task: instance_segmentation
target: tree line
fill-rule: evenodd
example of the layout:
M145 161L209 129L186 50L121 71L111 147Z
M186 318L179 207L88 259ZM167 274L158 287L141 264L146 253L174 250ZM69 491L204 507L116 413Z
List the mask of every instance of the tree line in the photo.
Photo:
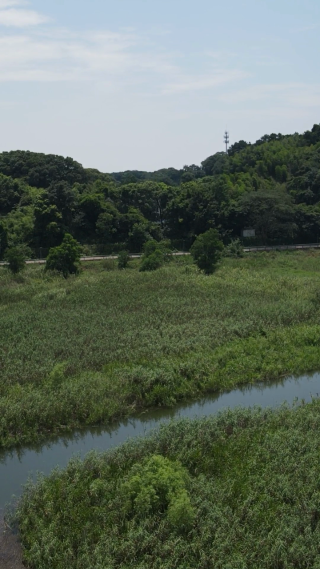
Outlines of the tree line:
M285 135L279 134L265 135L253 144L240 141L230 147L228 153L220 152L205 159L200 166L194 165L186 166L180 170L170 168L152 172L131 171L107 174L91 169L86 169L71 158L21 151L3 152L0 156L0 258L7 248L23 245L34 256L60 245L66 233L72 235L80 244L93 246L102 252L121 251L140 252L147 241L168 239L175 247L189 249L197 236L212 228L216 229L225 245L242 236L243 229L252 228L256 230L256 239L251 239L250 244L271 244L318 241L320 225L320 125L314 125L312 129L302 134Z

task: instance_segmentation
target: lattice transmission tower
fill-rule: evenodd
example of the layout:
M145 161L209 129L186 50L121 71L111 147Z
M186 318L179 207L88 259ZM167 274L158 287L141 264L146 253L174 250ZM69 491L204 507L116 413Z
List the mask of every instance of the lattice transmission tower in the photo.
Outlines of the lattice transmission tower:
M230 132L226 131L225 130L224 141L226 145L226 153L228 153L228 150L229 140L230 142L229 137L229 133Z

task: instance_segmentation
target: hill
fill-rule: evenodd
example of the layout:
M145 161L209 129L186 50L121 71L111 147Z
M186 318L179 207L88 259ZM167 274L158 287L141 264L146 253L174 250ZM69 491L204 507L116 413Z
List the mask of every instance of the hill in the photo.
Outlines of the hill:
M266 135L253 144L240 141L230 147L228 154L220 152L205 159L200 166L191 165L179 170L172 168L151 172L130 171L106 174L93 169L85 169L71 158L20 151L0 153L0 257L8 245L26 244L34 255L60 243L65 232L69 232L83 244L89 245L106 252L124 248L138 252L149 237L157 239L168 238L178 247L189 247L196 235L212 227L218 228L225 242L241 237L242 229L249 227L256 229L256 244L271 244L318 241L320 224L320 125L314 125L312 129L302 134L287 135L277 134Z

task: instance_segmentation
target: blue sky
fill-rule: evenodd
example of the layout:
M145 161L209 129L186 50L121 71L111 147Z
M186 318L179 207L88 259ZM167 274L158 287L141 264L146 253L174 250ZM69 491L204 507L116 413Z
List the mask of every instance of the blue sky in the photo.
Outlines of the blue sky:
M320 85L319 72L320 30L320 0L231 0L222 3L211 0L61 0L0 0L0 72L1 150L21 149L72 156L86 167L96 167L103 171L134 169L151 170L172 166L179 168L186 164L199 163L212 153L223 149L223 132L228 128L232 142L242 139L252 142L264 134L272 132L290 133L303 131L320 122Z

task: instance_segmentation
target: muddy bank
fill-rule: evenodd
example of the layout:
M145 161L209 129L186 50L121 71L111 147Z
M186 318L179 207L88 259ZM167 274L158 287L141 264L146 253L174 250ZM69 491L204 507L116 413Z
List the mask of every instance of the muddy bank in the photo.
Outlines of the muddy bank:
M3 511L0 510L0 569L25 569L25 567L22 563L22 549L17 536L12 533L9 528L5 525L3 517Z

